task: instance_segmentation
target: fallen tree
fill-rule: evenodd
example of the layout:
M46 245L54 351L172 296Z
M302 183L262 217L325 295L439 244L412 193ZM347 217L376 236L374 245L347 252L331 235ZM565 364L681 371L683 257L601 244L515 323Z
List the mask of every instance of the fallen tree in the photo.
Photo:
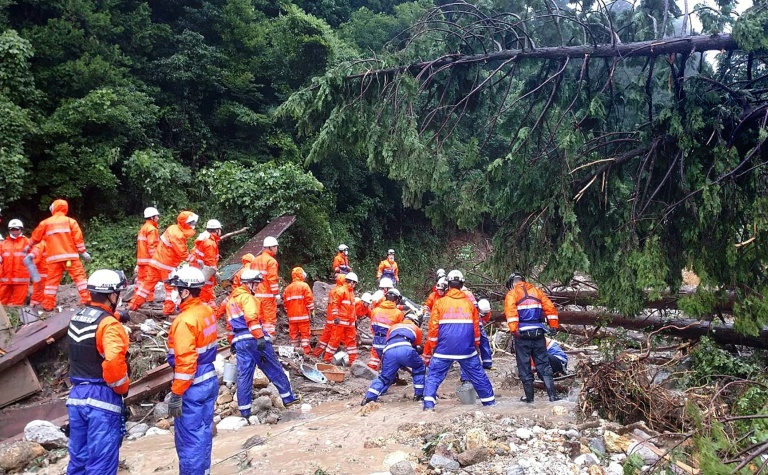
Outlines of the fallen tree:
M554 302L561 305L596 306L602 305L598 290L574 290L572 291L554 291L548 292L549 298ZM691 296L696 294L696 292L684 291L676 293L666 292L662 294L660 299L653 300L649 298L647 293L644 307L650 309L665 309L674 310L678 309L678 301L683 298ZM736 297L735 292L728 292L724 298L712 308L712 312L724 312L729 313L733 311L733 307Z

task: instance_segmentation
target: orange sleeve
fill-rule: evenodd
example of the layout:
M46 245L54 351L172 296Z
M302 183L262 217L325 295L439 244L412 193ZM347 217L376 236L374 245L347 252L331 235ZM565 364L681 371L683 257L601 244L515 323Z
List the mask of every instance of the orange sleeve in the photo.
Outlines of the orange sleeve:
M397 263L393 263L393 268L394 272L395 280L399 282L399 267Z
M267 270L266 281L272 294L277 295L279 294L278 265L277 261L274 259L269 259L267 266Z
M117 394L127 394L130 383L130 379L126 362L126 353L129 347L129 341L127 333L121 324L113 317L106 317L100 323L97 329L96 336L97 349L104 357L102 364L102 374L104 379L108 386L114 390Z
M248 326L249 330L254 337L258 339L264 337L264 335L261 324L261 307L255 297L247 293L242 293L237 296L237 301L243 312L245 321Z
M428 296L426 300L424 305L431 311L434 304L436 300L437 293L433 290Z
M187 242L186 238L183 233L178 227L178 224L175 230L172 225L167 231L169 235L168 237L172 248L174 253L182 260L186 259L189 255L189 251L187 247Z
M43 241L45 233L46 225L45 220L40 222L36 228L33 231L30 237L30 245L34 245Z
M157 228L153 228L153 229L149 231L146 235L149 254L150 257L153 256L159 242L159 232Z
M475 342L475 346L480 346L480 338L481 334L480 332L479 313L476 307L470 303L468 307L470 308L472 316L474 330Z
M428 359L434 350L438 339L439 329L439 321L442 311L439 305L436 305L433 313L431 314L428 326L427 340L424 346L424 354Z
M334 272L338 272L340 270L340 266L343 265L343 261L339 255L338 254L333 258L332 268Z
M377 279L380 279L382 275L385 265L385 261L380 261L380 263L378 267L377 275Z
M423 339L423 335L421 329L415 325L413 325L416 335L416 339L414 342L415 345L418 346L422 345Z
M308 284L304 286L304 299L307 310L312 311L315 309L313 292L312 291Z
M195 329L192 325L177 316L173 323L171 330L171 334L173 337L173 347L175 359L174 377L171 390L174 394L181 396L192 384L197 367L197 359L198 355L196 350Z
M329 311L329 319L334 319L339 317L339 311L341 303L343 299L343 293L337 290L340 289L334 289L331 294L329 298L328 313Z
M86 251L83 234L81 229L77 221L70 218L69 220L72 237L74 241L78 252L81 253L87 252Z
M519 318L516 304L518 299L517 299L515 290L513 289L506 294L505 301L504 309L506 320L508 325L509 331L513 333L517 332L518 327L519 323Z
M552 301L543 292L539 291L542 308L547 319L547 323L551 328L558 329L559 325L558 313Z

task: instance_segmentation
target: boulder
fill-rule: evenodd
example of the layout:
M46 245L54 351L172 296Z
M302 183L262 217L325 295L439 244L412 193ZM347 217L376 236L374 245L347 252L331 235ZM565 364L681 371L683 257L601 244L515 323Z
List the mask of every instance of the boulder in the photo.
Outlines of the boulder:
M68 443L68 438L58 427L49 421L39 420L33 420L26 425L24 429L24 438L26 441L35 442L41 445L46 449L66 448Z
M389 467L389 473L392 475L414 475L415 473L414 469L410 462L406 460L401 460L401 461Z
M515 432L516 437L517 437L522 440L526 440L530 439L533 435L531 431L529 429L520 427L522 428L518 428Z
M161 419L156 423L156 427L163 430L169 430L171 426L171 424L170 420L166 419Z
M632 441L626 437L617 434L609 430L605 430L603 437L605 444L606 451L609 453L625 453L629 448L632 443Z
M169 413L168 404L165 402L160 402L155 405L153 411L153 415L156 421L163 419L167 419L169 417Z
M350 367L350 372L354 377L361 378L367 380L373 380L378 377L378 373L370 368L364 363L360 361L355 361Z
M254 372L253 387L258 388L267 388L270 384L270 382L266 375L257 367Z
M133 436L134 438L138 438L144 436L149 429L149 425L145 423L140 423L133 426L127 430L128 436Z
M320 281L315 281L312 288L313 292L315 308L314 317L310 325L314 328L322 327L325 323L327 313L328 299L329 293L335 285L330 284Z
M464 440L464 445L467 450L478 448L484 448L490 446L490 439L484 430L480 428L472 428L465 433Z
M628 457L630 455L636 454L642 458L645 464L654 464L660 457L652 450L647 446L648 442L640 443L632 442L628 448L627 453Z
M457 470L460 468L460 464L456 461L450 458L445 457L441 455L435 454L429 459L429 466L434 469L449 470Z
M589 439L589 446L592 451L597 455L602 456L606 454L606 448L603 439L599 437Z
M464 467L476 464L484 461L488 459L489 454L487 449L483 447L475 447L458 454L458 463Z
M260 396L255 399L252 404L252 411L256 413L269 410L273 407L271 397L264 395L265 396Z
M25 441L17 441L7 445L0 446L0 469L8 471L19 470L26 466L36 458L45 454L46 450L43 446L35 442Z
M233 401L233 396L229 393L228 392L222 394L217 397L216 404L221 405L227 404Z
M221 420L216 426L217 430L222 431L235 431L239 430L248 425L248 422L245 418L237 416L228 416Z
M584 466L588 467L594 465L599 465L600 463L598 458L594 454L588 453L590 454L584 454L580 455L574 459L574 463L578 466Z

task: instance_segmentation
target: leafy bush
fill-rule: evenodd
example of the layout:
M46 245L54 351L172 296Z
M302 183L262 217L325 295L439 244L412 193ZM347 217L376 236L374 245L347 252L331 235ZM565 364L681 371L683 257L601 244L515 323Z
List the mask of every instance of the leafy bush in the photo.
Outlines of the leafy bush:
M132 274L136 263L136 236L143 220L136 218L122 218L115 221L111 221L104 218L92 218L83 228L87 248L93 259L91 263L86 265L86 270L88 274L97 269L106 268L124 271L129 278Z

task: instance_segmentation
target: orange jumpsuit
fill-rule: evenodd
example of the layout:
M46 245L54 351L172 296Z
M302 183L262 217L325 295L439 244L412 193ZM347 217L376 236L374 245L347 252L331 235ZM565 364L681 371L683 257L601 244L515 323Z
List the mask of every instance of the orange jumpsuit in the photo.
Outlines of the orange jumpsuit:
M378 372L381 365L381 358L382 352L386 344L387 334L392 326L403 321L404 317L404 313L399 309L393 301L386 300L373 310L371 318L371 330L373 341L368 367Z
M29 245L29 239L22 235L14 239L9 234L8 239L0 242L0 256L2 256L2 266L0 269L0 304L5 305L21 306L25 304L28 292L30 278L29 273L23 261L26 254L23 250Z
M152 219L147 219L139 231L137 238L137 262L138 272L135 291L138 291L139 284L146 279L150 261L157 247L159 240L159 233L157 223ZM147 296L147 300L151 301L154 300L154 287Z
M44 295L44 290L48 274L48 267L46 259L47 256L45 242L40 242L31 248L30 253L33 257L35 266L40 276L41 280L36 283L33 283L33 291L30 300L30 305L33 306L41 305Z
M241 258L241 262L243 267L238 270L234 275L232 279L232 290L239 287L241 284L241 276L244 270L248 268L255 258L254 254L248 253Z
M30 238L30 247L44 241L46 245L48 272L42 304L43 310L50 311L55 307L57 290L64 272L67 271L78 289L81 304L86 305L90 302L90 295L87 289L87 275L78 255L86 252L82 231L77 221L66 216L68 209L68 204L65 200L56 199L51 206L52 216L42 221L33 232Z
M195 261L198 267L202 269L203 266L218 268L219 254L218 244L220 237L205 231L199 235L195 242ZM214 274L206 283L201 292L200 297L202 301L212 307L215 307L215 299L214 288L216 284L216 279Z
M140 282L139 287L129 306L130 310L136 311L146 302L150 293L158 282L167 280L171 272L182 262L188 258L187 240L194 235L194 229L185 222L193 213L189 211L182 211L177 218L177 224L169 226L162 235L159 243L150 261L146 279ZM163 308L163 315L172 315L175 309L175 304L171 298L174 287L165 283L165 298Z
M292 283L287 286L283 294L284 305L286 310L289 324L289 336L291 345L295 347L299 347L299 343L305 355L310 353L311 318L310 316L314 309L314 299L312 291L309 286L304 280L304 273L302 269L298 267L292 270Z
M378 267L377 275L377 279L381 279L383 277L388 277L392 279L395 283L399 283L399 270L397 262L393 260L390 263L389 258L381 261Z
M264 274L264 280L257 287L254 296L261 300L264 314L262 324L265 331L274 339L276 330L277 316L277 304L275 297L279 295L278 274L278 264L272 252L265 248L254 260L250 265L250 269L261 270Z
M312 356L319 357L322 355L327 346L331 336L333 323L333 319L329 310L327 313L327 319L322 332L314 349L312 352ZM345 285L345 274L337 274L335 278L336 285L334 289ZM328 304L330 305L330 291Z
M330 362L333 356L337 351L339 344L343 344L349 356L349 364L351 365L357 358L358 354L357 343L355 305L354 291L351 284L345 283L346 284L331 291L329 298L328 312L330 314L328 318L333 321L331 336L323 358L325 362ZM340 323L334 323L337 318Z
M351 269L349 266L348 256L342 252L340 250L333 259L332 266L334 274L345 274L351 271Z
M432 291L427 298L424 305L428 308L431 313L434 304L441 296L438 292L436 288L437 287L433 287Z
M504 307L506 319L510 333L517 334L518 330L522 331L544 327L538 314L542 313L546 318L549 326L556 329L560 326L556 308L549 298L539 289L527 282L519 282L506 294Z

